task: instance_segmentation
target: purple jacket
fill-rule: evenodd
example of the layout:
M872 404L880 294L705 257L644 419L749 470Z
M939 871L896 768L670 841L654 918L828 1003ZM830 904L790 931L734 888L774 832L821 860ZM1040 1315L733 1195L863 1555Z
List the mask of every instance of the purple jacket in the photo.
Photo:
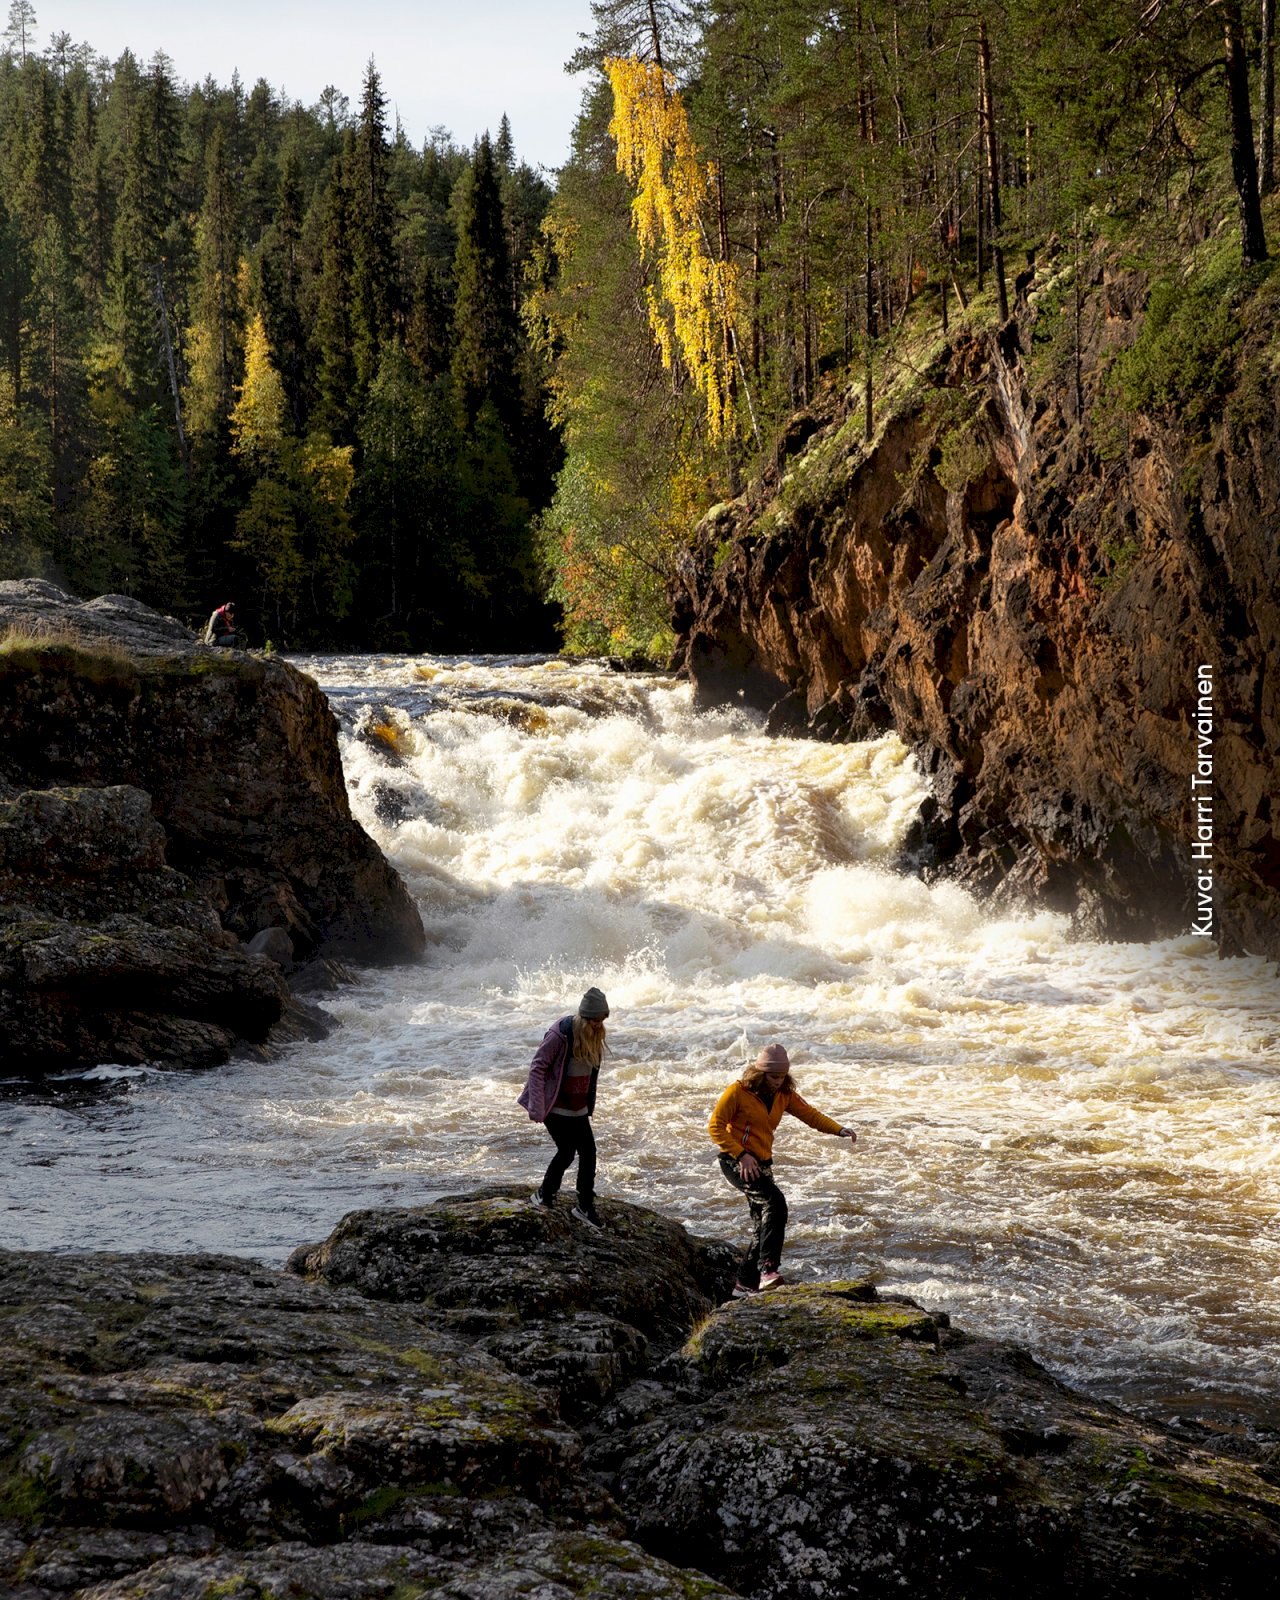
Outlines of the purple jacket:
M548 1030L533 1060L525 1087L517 1102L526 1109L532 1121L545 1122L559 1092L572 1044L574 1018L566 1015ZM594 1112L598 1073L598 1067L591 1074L588 1098L588 1116Z

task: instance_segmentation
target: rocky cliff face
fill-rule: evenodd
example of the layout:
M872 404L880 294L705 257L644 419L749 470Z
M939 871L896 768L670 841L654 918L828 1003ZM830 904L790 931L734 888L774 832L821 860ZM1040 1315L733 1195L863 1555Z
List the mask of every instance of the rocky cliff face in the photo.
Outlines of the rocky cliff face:
M1030 898L1073 914L1082 930L1106 937L1143 937L1197 929L1229 951L1280 953L1280 817L1273 808L1280 783L1280 429L1268 348L1274 315L1262 306L1233 356L1245 378L1195 434L1158 411L1117 413L1108 371L1142 328L1147 283L1095 259L1078 310L1056 290L1049 262L1006 329L954 335L923 356L919 373L899 373L872 446L864 446L855 395L830 394L792 427L793 456L740 499L708 514L674 600L683 660L704 703L740 699L770 710L775 728L856 739L893 729L920 754L934 791L907 845L907 864L1009 899Z
M350 815L331 714L318 686L283 662L198 645L184 627L120 596L79 604L48 584L0 583L0 741L0 1055L5 1073L24 1075L109 1061L167 1060L197 1065L222 1059L238 1040L261 1041L291 1008L281 969L314 958L409 959L424 947L420 919L401 881ZM263 931L272 960L246 948Z
M529 1205L524 1191L493 1188L417 1208L352 1214L324 1244L295 1252L292 1276L226 1257L0 1255L0 1586L17 1600L187 1600L187 1596L517 1600L517 1596L690 1600L730 1593L776 1600L840 1600L920 1588L941 1596L1246 1596L1280 1555L1280 1495L1270 1469L1210 1455L1065 1389L1016 1348L963 1334L942 1317L854 1282L789 1287L748 1302L725 1302L734 1252L650 1211L605 1200L603 1234Z

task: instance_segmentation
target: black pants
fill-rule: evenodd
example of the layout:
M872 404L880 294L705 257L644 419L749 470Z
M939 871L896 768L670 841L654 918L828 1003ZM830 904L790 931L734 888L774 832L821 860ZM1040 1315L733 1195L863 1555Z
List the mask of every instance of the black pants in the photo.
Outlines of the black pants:
M722 1153L719 1160L721 1171L727 1181L747 1197L754 1226L754 1238L739 1267L738 1281L753 1287L757 1285L761 1271L776 1270L782 1255L788 1211L785 1196L773 1180L771 1161L761 1162L758 1177L748 1182L740 1176L738 1159Z
M594 1203L597 1158L595 1142L590 1118L550 1114L544 1124L556 1146L556 1154L552 1159L542 1180L541 1191L545 1200L550 1201L559 1191L563 1178L576 1155L578 1161L577 1194L580 1205L585 1207Z

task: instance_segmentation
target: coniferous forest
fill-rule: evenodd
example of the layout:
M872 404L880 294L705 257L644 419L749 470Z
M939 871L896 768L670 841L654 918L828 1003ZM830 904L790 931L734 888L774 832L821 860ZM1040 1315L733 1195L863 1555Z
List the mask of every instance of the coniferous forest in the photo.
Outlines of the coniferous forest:
M83 595L122 591L195 622L231 595L254 643L382 648L547 647L556 642L531 529L559 468L555 433L545 420L544 379L520 323L522 285L552 190L516 154L507 120L466 149L441 131L417 149L389 122L377 68L369 61L358 107L330 88L313 107L282 100L266 82L183 85L166 58L107 60L61 33L38 45L33 5L11 4L0 72L0 576L49 576Z
M1275 319L1267 236L1274 218L1274 0L983 0L959 6L943 0L598 0L594 34L575 63L596 68L545 226L559 268L531 298L552 346L552 413L563 430L566 461L543 528L570 641L650 644L667 624L666 592L698 514L765 476L786 516L786 459L799 450L823 395L857 406L867 444L909 386L926 387L940 343L989 338L1037 294L1034 341L1007 354L1082 408L1080 314L1102 252L1145 278L1151 297L1137 345L1114 355L1103 386L1108 431L1122 450L1129 417L1139 408L1201 434L1234 384L1247 331ZM931 395L945 476L962 477L974 448L972 407L954 387Z
M928 332L1005 324L1027 286L1059 274L1061 306L1036 356L1070 386L1082 264L1101 243L1129 252L1154 284L1144 346L1115 365L1113 400L1210 414L1225 381L1244 301L1265 291L1274 170L1273 0L989 0L961 9L938 0L600 0L572 67L590 73L572 143L553 187L517 158L508 124L464 147L440 132L418 148L392 126L373 61L357 107L329 88L312 107L285 101L266 84L178 83L167 59L106 61L61 33L38 45L33 5L14 0L0 69L0 571L52 576L79 592L124 591L191 619L233 594L252 634L284 644L420 649L522 649L566 641L570 648L660 651L669 643L667 586L702 512L781 460L791 420L836 382L857 393L867 441ZM946 417L949 449L964 455L964 417Z

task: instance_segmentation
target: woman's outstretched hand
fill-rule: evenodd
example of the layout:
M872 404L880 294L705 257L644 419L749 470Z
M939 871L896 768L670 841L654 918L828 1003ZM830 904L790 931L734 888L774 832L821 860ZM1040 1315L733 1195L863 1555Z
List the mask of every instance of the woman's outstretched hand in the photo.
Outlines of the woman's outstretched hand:
M853 1129L845 1127L841 1127L837 1136L843 1138L847 1138L852 1142L856 1142L857 1138L857 1134Z

